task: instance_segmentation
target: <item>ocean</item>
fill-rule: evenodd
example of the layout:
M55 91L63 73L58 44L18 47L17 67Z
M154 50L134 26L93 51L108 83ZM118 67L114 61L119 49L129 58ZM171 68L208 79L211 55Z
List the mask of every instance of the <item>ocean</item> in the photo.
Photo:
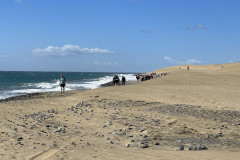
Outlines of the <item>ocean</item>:
M136 81L134 73L119 73L97 72L41 72L19 71L0 71L0 99L4 99L10 97L24 95L34 93L49 92L60 91L59 81L60 79L60 75L63 74L66 79L67 83L65 89L67 91L73 90L90 89L94 89L99 88L103 84L110 82L115 74L116 74L121 78L120 76L125 76L127 81Z

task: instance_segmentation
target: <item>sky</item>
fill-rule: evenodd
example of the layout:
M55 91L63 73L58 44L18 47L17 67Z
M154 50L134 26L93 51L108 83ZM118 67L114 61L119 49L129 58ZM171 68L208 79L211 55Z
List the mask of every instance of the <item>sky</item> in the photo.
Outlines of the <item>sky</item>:
M150 72L162 68L178 65L189 65L193 64L200 65L240 62L240 0L0 0L0 71L62 71L85 72Z

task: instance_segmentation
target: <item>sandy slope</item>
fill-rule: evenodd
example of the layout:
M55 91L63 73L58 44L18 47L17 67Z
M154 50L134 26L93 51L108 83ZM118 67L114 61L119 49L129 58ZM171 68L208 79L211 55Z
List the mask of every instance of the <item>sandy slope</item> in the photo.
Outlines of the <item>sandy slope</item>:
M138 83L132 85L113 87L106 87L93 90L68 92L64 96L58 93L46 94L25 100L19 100L0 103L1 112L0 115L0 132L1 136L0 141L0 159L170 159L240 159L240 101L239 97L240 93L240 64L216 64L218 65L198 66L190 66L190 71L186 70L186 66L180 66L171 67L155 71L157 73L170 73L166 76L152 80ZM195 151L189 151L190 146L193 148L198 146L205 147L209 150ZM184 146L184 151L176 151L180 146Z

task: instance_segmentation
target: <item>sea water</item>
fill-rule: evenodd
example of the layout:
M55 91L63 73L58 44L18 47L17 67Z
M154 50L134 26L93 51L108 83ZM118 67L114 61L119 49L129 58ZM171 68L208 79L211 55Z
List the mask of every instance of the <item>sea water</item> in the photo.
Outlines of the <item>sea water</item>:
M0 99L3 99L11 97L16 96L34 93L47 92L60 91L59 81L62 73L66 79L67 83L65 89L66 91L75 90L88 89L92 89L99 88L101 85L112 81L113 76L116 74L121 78L121 76L125 76L127 81L136 81L134 73L119 73L97 72L33 72L25 71L27 72L17 71L0 71Z

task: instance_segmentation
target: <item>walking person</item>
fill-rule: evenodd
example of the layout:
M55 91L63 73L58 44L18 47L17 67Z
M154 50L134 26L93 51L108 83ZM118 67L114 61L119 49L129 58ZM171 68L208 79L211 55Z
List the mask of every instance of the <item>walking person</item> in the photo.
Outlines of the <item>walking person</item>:
M64 78L62 73L61 75L60 81L61 93L61 94L65 92L65 88L66 82L65 76Z

